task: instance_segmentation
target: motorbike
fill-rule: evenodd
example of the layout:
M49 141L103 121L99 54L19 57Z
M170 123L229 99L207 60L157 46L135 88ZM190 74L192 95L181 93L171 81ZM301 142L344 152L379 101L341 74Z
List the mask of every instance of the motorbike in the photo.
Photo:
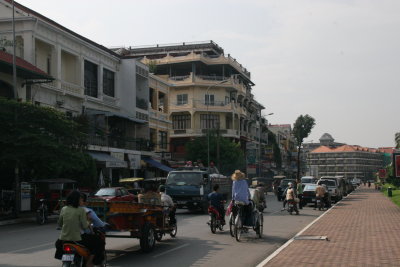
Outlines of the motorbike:
M45 199L40 199L39 201L39 205L36 212L36 220L38 224L43 225L48 219L48 207Z
M62 267L82 267L86 266L86 262L90 255L89 249L84 246L84 245L74 242L70 242L66 241L63 245L63 252L61 260L62 262ZM99 236L105 243L105 234L102 230L98 229L94 228L96 229L93 229L93 233ZM101 265L99 265L104 267L107 265L106 252L104 251L103 261Z
M290 215L294 214L293 213L294 210L295 212L295 205L296 205L294 201L290 200L287 202L288 208L289 209L287 209ZM298 214L298 211L296 211L296 214Z
M223 230L224 222L223 218L224 214L221 215L219 211L214 207L213 206L209 206L208 208L208 212L210 217L210 221L208 223L210 227L212 233L215 234L217 229L218 229L221 231Z
M317 197L316 200L317 205L318 209L319 210L323 210L324 208L324 202L322 198L321 197Z

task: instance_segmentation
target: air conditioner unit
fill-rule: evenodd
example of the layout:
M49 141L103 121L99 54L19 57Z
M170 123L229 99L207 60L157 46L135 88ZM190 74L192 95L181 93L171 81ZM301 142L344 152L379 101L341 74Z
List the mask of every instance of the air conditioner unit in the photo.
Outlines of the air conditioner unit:
M64 103L64 101L62 100L57 100L56 103L57 106L62 106Z

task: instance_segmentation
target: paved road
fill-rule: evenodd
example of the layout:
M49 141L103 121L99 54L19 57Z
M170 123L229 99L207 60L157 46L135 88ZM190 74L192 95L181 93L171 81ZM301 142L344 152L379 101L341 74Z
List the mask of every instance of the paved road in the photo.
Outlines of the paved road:
M230 236L229 229L212 234L207 224L208 216L201 214L195 214L180 210L178 214L178 233L176 238L165 237L161 242L157 243L154 251L147 254L142 253L137 239L108 238L106 248L108 252L109 266L129 266L141 264L145 266L159 266L161 260L166 266L211 266L215 265L226 266L255 266L318 216L321 212L309 208L304 208L299 216L290 216L286 211L281 212L281 202L277 202L273 196L268 196L268 207L264 213L264 235L263 239L257 239L253 230L243 238L243 242L238 243ZM60 262L54 259L54 242L57 238L59 232L55 230L55 222L40 226L33 223L5 226L0 226L0 267L7 266L61 266Z

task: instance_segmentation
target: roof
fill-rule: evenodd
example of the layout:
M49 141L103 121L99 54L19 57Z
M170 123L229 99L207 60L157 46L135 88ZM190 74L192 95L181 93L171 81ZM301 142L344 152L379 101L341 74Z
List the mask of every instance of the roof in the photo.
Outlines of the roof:
M120 55L109 49L87 38L86 38L63 26L41 14L23 5L16 2L14 2L14 6L19 9L44 21L68 33L86 42L111 54L116 57L121 58ZM12 4L12 0L4 0L4 1L9 3L10 5Z
M20 77L26 79L37 79L54 80L54 78L47 74L47 73L28 62L23 59L19 57L16 57L16 61L17 77ZM13 72L12 67L13 69L13 55L6 52L0 50L0 68L2 72L12 74Z
M321 146L311 151L310 153L327 153L346 152L354 152L361 151L374 153L378 153L378 152L382 153L384 151L380 149L379 149L363 147L356 145L345 145L341 146L334 148L326 146Z
M321 141L322 140L334 141L334 138L328 133L324 133L319 140Z

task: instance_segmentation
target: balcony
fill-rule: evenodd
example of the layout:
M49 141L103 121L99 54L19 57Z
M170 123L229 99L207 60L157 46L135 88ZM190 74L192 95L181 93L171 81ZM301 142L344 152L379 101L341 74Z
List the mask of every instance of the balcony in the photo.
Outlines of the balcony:
M209 129L175 129L170 131L170 137L180 137L199 136L203 136L207 134L208 130ZM219 132L221 136L226 137L232 137L237 138L239 137L238 132L238 130L230 129L220 129Z
M61 84L61 89L66 93L78 96L83 96L84 94L84 87L80 86L76 84L71 83L64 81L62 81Z
M150 59L144 58L141 62L145 64L149 64L153 62L158 65L172 64L185 62L200 61L207 65L230 65L240 72L245 76L250 79L251 75L249 71L245 68L233 58L229 55L226 57L222 55L215 57L211 57L205 54L201 54L189 53L188 55L182 56L174 56L168 55L162 58L153 60L154 59Z
M113 137L109 135L102 136L96 135L89 135L88 138L88 144L90 145L106 147L115 148L134 150L141 151L152 151L153 149L153 145L149 140L143 139L125 138L117 137Z

